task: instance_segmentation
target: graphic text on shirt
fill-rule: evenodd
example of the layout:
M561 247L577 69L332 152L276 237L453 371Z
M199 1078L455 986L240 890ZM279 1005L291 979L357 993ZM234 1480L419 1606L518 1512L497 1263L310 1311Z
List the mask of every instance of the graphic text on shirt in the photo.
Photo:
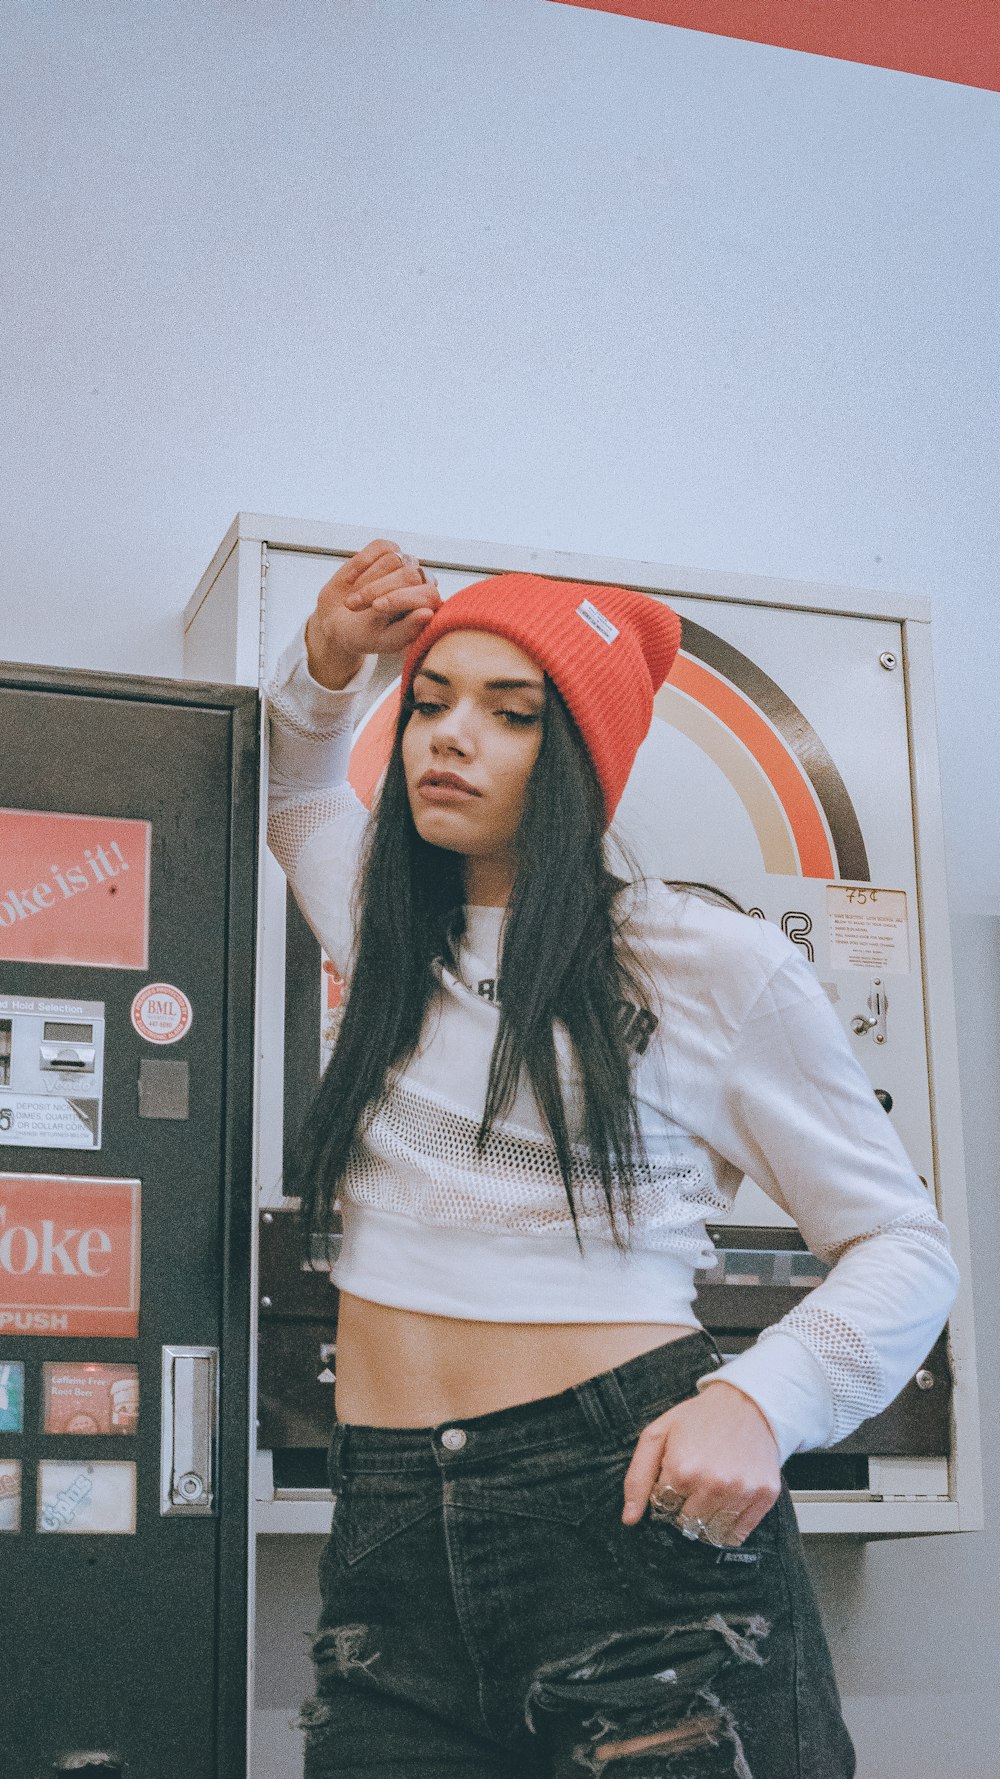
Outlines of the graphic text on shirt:
M646 1008L637 1006L624 999L619 1005L619 1012L628 1046L641 1055L645 1052L651 1035L658 1023L658 1019ZM477 994L495 1005L498 999L497 978L483 978L478 981Z

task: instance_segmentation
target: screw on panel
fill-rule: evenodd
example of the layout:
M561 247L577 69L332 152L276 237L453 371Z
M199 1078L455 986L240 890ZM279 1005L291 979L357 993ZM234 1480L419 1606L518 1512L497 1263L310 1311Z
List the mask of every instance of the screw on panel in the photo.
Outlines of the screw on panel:
M892 671L898 666L897 656L891 651L886 650L881 653L879 657L880 664L885 671Z

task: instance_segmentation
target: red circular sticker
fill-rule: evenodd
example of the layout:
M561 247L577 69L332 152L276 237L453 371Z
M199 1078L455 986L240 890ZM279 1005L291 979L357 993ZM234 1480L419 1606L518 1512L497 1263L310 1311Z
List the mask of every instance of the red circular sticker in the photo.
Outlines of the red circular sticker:
M151 1043L172 1044L187 1035L192 1023L193 1013L190 1001L180 990L170 984L156 983L140 989L132 1002L131 1021L138 1034Z

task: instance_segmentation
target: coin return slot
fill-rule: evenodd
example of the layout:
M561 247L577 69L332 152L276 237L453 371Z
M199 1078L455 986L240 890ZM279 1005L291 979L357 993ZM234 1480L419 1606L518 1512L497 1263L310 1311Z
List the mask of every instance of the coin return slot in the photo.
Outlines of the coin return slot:
M43 1071L61 1073L93 1073L95 1069L96 1050L93 1040L93 1026L89 1024L74 1024L44 1021L43 1040L40 1046L40 1066Z

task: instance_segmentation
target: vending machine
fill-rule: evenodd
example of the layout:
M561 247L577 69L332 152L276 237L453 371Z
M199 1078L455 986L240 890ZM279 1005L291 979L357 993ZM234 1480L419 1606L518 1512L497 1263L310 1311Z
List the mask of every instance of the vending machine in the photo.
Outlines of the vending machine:
M4 1779L45 1779L67 1772L132 1779L245 1779L247 1767L248 1578L252 1408L253 1103L260 706L257 689L73 671L0 663L0 1339L0 1772Z
M403 549L434 570L443 597L484 576L515 569L586 582L624 584L670 602L682 617L682 645L612 827L647 873L731 898L751 918L775 922L814 967L873 1089L943 1217L967 1281L967 1224L927 601L919 598L389 531ZM259 1012L258 1195L260 1213L258 1530L323 1531L330 1515L323 1465L336 1373L336 1294L323 1273L330 1256L317 1251L303 1272L284 1169L336 1031L342 960L324 955L293 900L275 859L262 851ZM803 1530L870 1537L974 1528L982 1513L972 1317L966 1282L944 1334L893 1405L833 1450L793 1458L787 1472ZM371 540L371 529L240 513L218 549L185 613L185 670L264 688L279 654L340 562ZM701 1276L696 1309L725 1352L736 1352L802 1298L826 1271L786 1214L746 1179L731 1217L711 1227L718 1261ZM371 802L386 762L398 703L398 661L383 656L362 697L349 774L362 801Z

